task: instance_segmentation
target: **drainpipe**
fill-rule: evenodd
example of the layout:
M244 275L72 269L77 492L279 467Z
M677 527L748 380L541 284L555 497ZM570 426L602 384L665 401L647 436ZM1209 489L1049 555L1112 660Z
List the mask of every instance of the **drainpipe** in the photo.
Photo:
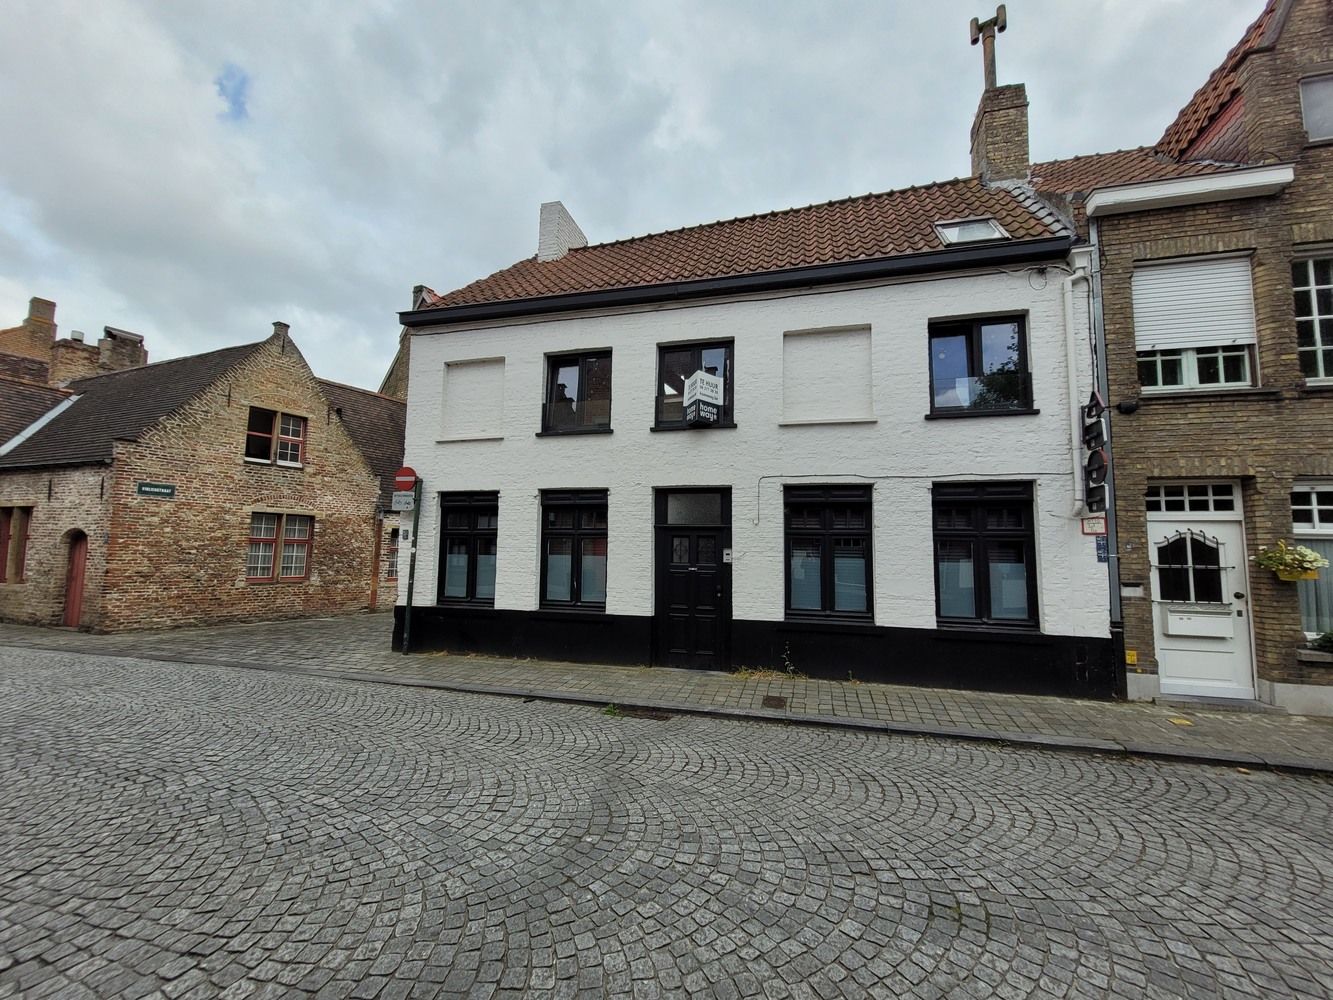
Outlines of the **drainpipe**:
M1107 496L1108 568L1110 627L1117 694L1123 700L1127 700L1127 678L1125 664L1125 644L1120 582L1118 528L1117 524L1113 427L1103 310L1098 220L1089 218L1089 238L1091 249L1091 267L1092 317L1095 348L1094 371L1099 393L1108 406L1106 428L1108 453L1111 457L1106 478Z

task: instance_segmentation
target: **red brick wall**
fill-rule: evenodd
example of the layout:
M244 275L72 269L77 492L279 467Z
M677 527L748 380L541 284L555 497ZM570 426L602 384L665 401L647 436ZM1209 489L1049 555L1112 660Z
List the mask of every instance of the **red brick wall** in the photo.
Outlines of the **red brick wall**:
M374 513L379 486L349 437L327 405L303 358L286 337L274 337L239 369L136 442L118 444L109 491L113 503L107 561L107 604L100 625L109 630L227 621L260 620L355 611L369 605L376 525ZM308 580L250 584L244 577L251 512L258 509L315 515ZM304 465L300 469L245 462L242 455L250 406L307 417ZM168 500L137 496L136 484L141 481L175 484L176 497Z
M98 621L102 603L102 584L105 568L105 538L109 515L109 503L103 494L109 489L111 474L106 466L88 466L45 470L0 472L0 506L25 506L33 508L27 547L25 580L0 582L0 620L36 624L60 624L63 612L70 532L82 530L88 537L82 624L88 625Z

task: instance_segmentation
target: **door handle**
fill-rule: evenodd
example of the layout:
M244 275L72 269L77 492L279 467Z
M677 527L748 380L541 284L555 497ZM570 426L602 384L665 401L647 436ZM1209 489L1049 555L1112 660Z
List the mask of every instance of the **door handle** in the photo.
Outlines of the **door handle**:
M1233 592L1233 598L1237 600L1241 600L1245 599L1246 595L1240 592Z

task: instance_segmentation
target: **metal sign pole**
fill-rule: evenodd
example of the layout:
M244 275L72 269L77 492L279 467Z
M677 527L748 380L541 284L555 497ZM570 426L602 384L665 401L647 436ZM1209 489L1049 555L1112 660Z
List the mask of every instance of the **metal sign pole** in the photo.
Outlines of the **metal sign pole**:
M413 527L411 532L409 566L402 646L401 651L405 654L410 652L411 621L415 570L417 551L417 537L419 525L422 490L422 480L417 478L413 487L414 507Z

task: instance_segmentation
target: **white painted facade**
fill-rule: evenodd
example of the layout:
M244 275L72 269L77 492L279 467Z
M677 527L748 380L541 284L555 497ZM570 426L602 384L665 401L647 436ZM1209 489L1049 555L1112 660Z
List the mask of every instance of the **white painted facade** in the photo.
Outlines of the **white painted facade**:
M784 617L784 484L873 484L873 606L875 625L936 629L931 484L943 480L997 480L1034 482L1039 629L1047 635L1108 637L1107 564L1097 562L1095 538L1082 535L1078 507L1083 456L1071 438L1071 416L1092 390L1086 281L1076 280L1066 304L1066 268L1058 266L972 272L750 296L418 329L411 349L405 459L424 480L413 604L436 603L438 500L441 491L499 491L496 609L533 610L539 606L540 490L608 489L608 615L653 616L654 488L714 485L732 490L732 618L780 622ZM1024 314L1036 414L930 420L928 324L941 319ZM653 432L659 344L703 340L734 341L735 429ZM612 434L539 436L548 355L608 349L612 352ZM784 340L830 330L868 358L869 374L812 364L811 341L784 352ZM445 399L462 365L481 365L490 386L487 401ZM403 545L399 604L406 590L408 545ZM799 357L799 379L789 369Z

